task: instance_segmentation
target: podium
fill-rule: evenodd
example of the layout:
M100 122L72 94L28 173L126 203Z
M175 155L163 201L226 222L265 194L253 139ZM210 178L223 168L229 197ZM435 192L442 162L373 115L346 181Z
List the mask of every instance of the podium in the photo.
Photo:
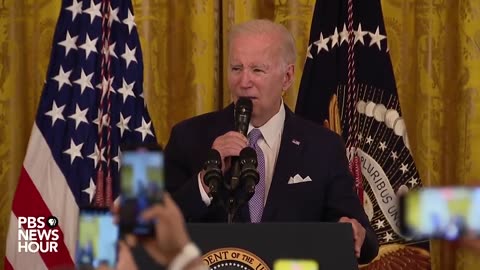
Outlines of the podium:
M250 270L273 270L274 262L279 259L286 260L312 260L318 263L318 270L358 269L358 264L354 252L354 247L352 226L347 223L261 223L257 224L241 223L236 224L214 223L205 224L189 223L187 227L193 241L199 246L203 253L203 261L209 265L210 269L218 270L229 269Z

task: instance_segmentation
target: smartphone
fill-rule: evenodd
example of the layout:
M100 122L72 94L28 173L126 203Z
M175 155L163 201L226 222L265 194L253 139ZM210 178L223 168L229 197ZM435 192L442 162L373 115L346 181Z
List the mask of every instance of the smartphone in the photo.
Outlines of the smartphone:
M273 270L318 270L319 268L318 264L315 260L307 259L279 259L274 262L274 265Z
M114 219L109 209L81 209L80 212L78 228L78 234L75 259L76 269L115 269L117 258L117 245L119 233L118 226L114 223Z
M407 237L414 239L436 238L450 240L455 240L463 237L474 238L480 238L480 187L429 187L410 191L400 196L400 225L402 234Z
M154 223L142 219L141 214L144 210L152 206L153 204L162 202L164 187L164 155L159 146L155 145L146 146L142 145L140 146L134 146L124 147L122 153L121 158L120 185L121 189L120 202L120 221L121 233L131 233L141 236L154 236Z

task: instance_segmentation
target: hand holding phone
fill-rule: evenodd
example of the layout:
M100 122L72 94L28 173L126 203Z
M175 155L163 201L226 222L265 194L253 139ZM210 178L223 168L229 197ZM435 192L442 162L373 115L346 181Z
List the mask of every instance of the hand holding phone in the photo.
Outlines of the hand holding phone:
M81 209L80 211L77 246L76 251L76 257L75 262L78 269L102 269L104 270L115 269L117 254L118 227L114 222L113 216L108 209Z
M144 220L141 216L142 212L156 203L160 203L162 200L164 184L164 165L163 154L158 146L136 146L123 149L121 160L122 165L120 174L121 176L121 195L120 218L120 225L122 233L131 233L142 236L154 236L154 229L153 222Z
M451 240L455 240L467 237L468 238L480 239L480 187L439 187L435 188L431 187L411 191L400 197L401 215L401 226L402 234L408 237L412 237L417 239L426 238L435 238Z

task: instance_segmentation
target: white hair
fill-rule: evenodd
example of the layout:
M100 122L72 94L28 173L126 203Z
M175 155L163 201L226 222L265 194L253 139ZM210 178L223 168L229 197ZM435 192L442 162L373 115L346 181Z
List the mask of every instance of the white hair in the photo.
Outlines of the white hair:
M242 34L276 34L281 38L280 47L282 56L284 60L287 65L291 64L295 64L296 59L296 55L295 42L293 37L286 27L280 24L271 21L266 19L257 19L238 24L233 26L229 33L229 44L231 44L232 40L238 36Z

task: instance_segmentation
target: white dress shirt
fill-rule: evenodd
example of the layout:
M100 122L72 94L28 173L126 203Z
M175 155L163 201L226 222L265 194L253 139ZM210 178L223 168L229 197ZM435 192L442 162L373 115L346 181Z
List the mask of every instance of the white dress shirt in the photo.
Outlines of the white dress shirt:
M257 143L263 152L265 161L265 199L264 204L266 202L272 180L276 162L279 152L284 125L285 117L285 108L284 108L283 99L278 112L262 126L257 128L261 131L263 138L259 139ZM199 188L203 202L208 206L211 204L212 198L209 197L203 187L200 173L197 175ZM254 127L250 123L249 125L248 134Z

